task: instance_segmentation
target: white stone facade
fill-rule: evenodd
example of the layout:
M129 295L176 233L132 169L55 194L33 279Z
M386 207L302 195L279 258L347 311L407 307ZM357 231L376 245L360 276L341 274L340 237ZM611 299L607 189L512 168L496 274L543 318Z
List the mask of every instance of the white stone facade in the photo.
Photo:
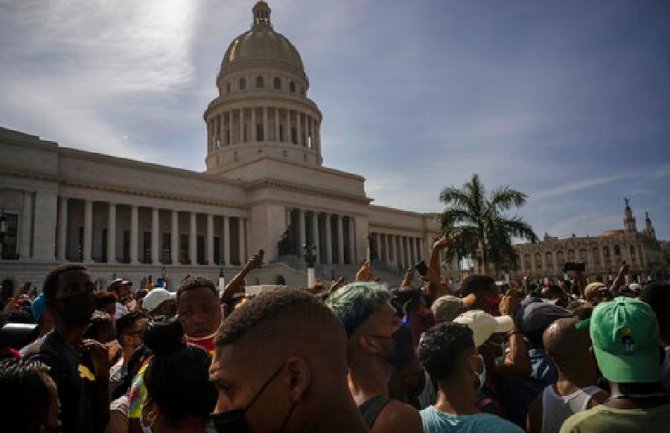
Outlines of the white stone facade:
M102 286L114 276L124 276L138 283L145 276L166 273L173 286L188 273L216 277L222 267L227 275L233 274L249 255L263 248L268 268L255 274L256 283L272 283L278 274L298 284L304 273L301 248L295 248L295 259L279 255L278 243L289 227L295 245L312 244L317 247L317 272L323 277L345 270L352 271L363 261L371 247L374 261L394 272L426 257L430 243L440 233L436 216L371 205L365 191L363 177L322 166L320 128L322 117L315 103L306 97L309 84L298 53L288 40L272 30L267 5L260 1L254 8L254 24L251 30L236 38L226 52L217 83L219 94L208 106L204 115L207 133L206 173L196 172L76 150L20 132L0 128L0 211L8 218L0 267L0 278L40 285L47 272L59 263L75 261L87 264Z

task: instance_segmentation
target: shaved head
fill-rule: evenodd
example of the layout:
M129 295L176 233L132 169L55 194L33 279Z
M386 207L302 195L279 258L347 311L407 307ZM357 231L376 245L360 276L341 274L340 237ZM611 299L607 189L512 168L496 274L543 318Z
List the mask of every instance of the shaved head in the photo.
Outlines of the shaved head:
M313 295L303 291L281 289L261 294L237 309L224 320L217 336L216 343L217 348L232 346L241 351L248 346L279 355L306 354L329 360L332 366L346 372L346 336L343 326L334 314Z
M279 431L304 431L306 425L327 421L334 406L359 416L347 385L347 337L343 326L334 314L313 295L304 291L281 289L261 294L238 308L222 322L216 341L216 352L210 367L210 379L218 389L219 396L214 414L243 407L252 432Z
M556 363L563 366L576 360L581 359L581 355L588 354L588 348L590 344L588 329L577 329L576 325L580 320L573 318L565 318L554 321L545 331L543 335L543 341L546 352Z

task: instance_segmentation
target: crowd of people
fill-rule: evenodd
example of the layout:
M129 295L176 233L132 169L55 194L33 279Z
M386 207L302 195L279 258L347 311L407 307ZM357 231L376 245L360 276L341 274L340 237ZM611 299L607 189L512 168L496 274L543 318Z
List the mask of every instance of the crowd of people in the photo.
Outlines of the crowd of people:
M185 278L175 292L152 286L136 292L128 280L116 279L103 291L97 290L88 269L80 264L62 264L46 276L41 293L18 293L3 301L0 334L0 431L13 433L42 432L86 433L249 432L348 432L401 433L492 432L567 433L670 432L670 283L658 280L645 285L625 284L626 265L612 283L590 282L578 271L566 281L496 281L486 274L469 275L456 287L449 287L440 275L440 256L455 244L447 237L435 241L423 277L409 270L396 288L379 282L367 260L349 284L341 280L305 289L279 287L254 296L245 293L245 275L262 264L262 255L254 255L221 292L212 281L195 275Z

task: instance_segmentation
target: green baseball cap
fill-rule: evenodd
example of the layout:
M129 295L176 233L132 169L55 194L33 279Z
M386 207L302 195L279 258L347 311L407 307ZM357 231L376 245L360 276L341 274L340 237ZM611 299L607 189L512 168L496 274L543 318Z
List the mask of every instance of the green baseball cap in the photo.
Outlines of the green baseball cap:
M623 383L648 382L658 382L661 377L661 369L659 353L658 323L655 314L649 305L637 299L625 297L617 297L613 301L599 304L594 310L590 320L590 334L598 365L604 377L612 382Z

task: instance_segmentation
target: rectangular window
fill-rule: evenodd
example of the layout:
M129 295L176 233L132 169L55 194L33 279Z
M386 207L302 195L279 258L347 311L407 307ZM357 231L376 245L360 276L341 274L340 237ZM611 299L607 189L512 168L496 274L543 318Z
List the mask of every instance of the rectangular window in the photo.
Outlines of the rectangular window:
M181 234L180 237L180 254L179 259L181 264L189 264L188 254L188 250L189 238L188 234Z
M279 125L279 141L281 142L285 141L284 138L284 125Z
M151 263L151 246L152 248L151 241L151 232L145 232L147 231L143 232L143 256L142 261L146 264Z
M171 263L171 233L167 232L162 234L162 247L161 262L165 264Z
M130 261L130 231L128 230L124 230L123 233L122 256L122 263L129 263Z
M4 260L13 260L18 259L17 250L18 214L4 214L5 220L3 223L5 232L2 236L2 243L1 258Z
M256 133L257 141L264 141L264 132L263 125L261 124L257 124L256 127Z
M106 228L102 230L101 245L101 262L105 263L108 262L107 251L108 236L108 232Z
M197 246L196 250L197 250L196 254L197 258L197 264L201 265L205 264L205 241L204 236L199 235L201 236L197 236Z
M83 262L83 251L84 231L84 227L79 227L78 232L77 254L76 256L78 262Z
M213 253L213 257L214 263L212 264L220 264L221 262L220 247L220 237L215 236L213 240L214 246Z
M297 144L297 138L298 136L296 128L291 128L291 141L293 144Z

